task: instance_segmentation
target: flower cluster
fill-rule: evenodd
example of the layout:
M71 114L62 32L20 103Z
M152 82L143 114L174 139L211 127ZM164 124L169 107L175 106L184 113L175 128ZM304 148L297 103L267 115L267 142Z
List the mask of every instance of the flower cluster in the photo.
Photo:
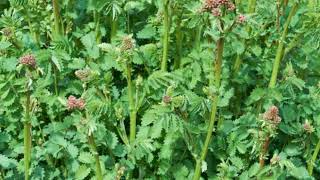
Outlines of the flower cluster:
M86 82L90 80L91 70L89 69L82 69L84 70L79 70L75 71L75 73L76 77L80 79L81 81Z
M126 51L134 49L135 45L135 42L131 35L127 35L129 36L125 36L122 40L122 43L120 48L122 52L123 51Z
M117 171L116 180L120 180L122 176L123 176L125 171L125 167L124 166L120 166L122 167L119 167Z
M278 163L279 163L279 162L281 159L279 155L275 154L274 154L270 161L271 164L274 165Z
M221 16L221 7L225 7L228 11L234 11L235 9L235 4L229 0L205 0L203 9L209 11L215 16Z
M30 67L35 68L36 66L36 61L34 56L30 54L22 56L19 60L20 64Z
M281 117L279 117L279 111L277 107L275 106L271 106L263 115L263 119L268 121L271 122L271 123L276 125L280 123L281 121Z
M10 28L3 28L2 31L3 35L9 38L13 35L13 30Z
M310 133L314 132L314 128L308 120L307 119L303 125L303 128L307 133L312 134Z
M165 104L169 104L172 100L172 97L167 95L163 96L162 100Z
M238 18L237 22L240 24L242 24L246 22L246 20L247 20L245 15L241 14L238 16Z
M72 110L77 109L81 110L85 108L85 101L81 98L77 99L77 98L71 95L71 96L68 97L67 106L68 110Z

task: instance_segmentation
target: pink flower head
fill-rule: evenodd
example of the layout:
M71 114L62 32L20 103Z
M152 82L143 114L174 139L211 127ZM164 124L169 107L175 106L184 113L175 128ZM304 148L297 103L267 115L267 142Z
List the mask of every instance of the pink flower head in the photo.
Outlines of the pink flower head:
M77 99L77 98L71 95L71 96L68 97L67 106L68 110L72 110L77 109L81 110L85 108L85 101L81 98Z
M210 11L212 11L214 9L219 8L224 5L225 6L229 9L230 9L234 10L235 8L234 4L228 0L205 0L204 4L204 8Z
M234 11L236 7L234 6L236 5L231 2L228 2L227 5L227 9L230 11Z
M221 12L219 8L213 8L215 9L211 9L213 10L211 11L213 16L217 17L221 16Z
M266 120L270 121L275 124L279 124L281 121L281 116L280 118L278 114L279 112L279 111L277 107L275 106L271 106L263 115L263 119Z
M244 24L242 23L246 22L246 16L242 14L241 13L238 17L238 18L237 22L241 24Z
M19 63L26 66L34 68L36 67L36 61L34 56L30 54L22 56L19 60Z

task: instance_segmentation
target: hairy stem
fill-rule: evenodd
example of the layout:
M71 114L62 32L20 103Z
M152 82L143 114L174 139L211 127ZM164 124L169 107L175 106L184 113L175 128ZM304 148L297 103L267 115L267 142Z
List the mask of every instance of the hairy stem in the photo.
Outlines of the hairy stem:
M285 24L284 29L282 33L282 35L279 41L278 47L277 49L277 53L274 62L273 66L272 75L270 79L269 88L273 88L275 87L277 78L280 65L281 60L283 56L282 56L284 48L284 42L286 38L288 31L290 23L298 8L298 4L299 3L295 2L290 12Z
M99 158L99 154L98 154L94 138L93 133L91 133L88 137L88 142L90 146L90 148L92 152L94 155L95 160L96 164L96 179L99 180L103 180L103 178L100 162Z
M193 178L193 180L199 180L201 176L201 169L202 163L205 159L207 154L209 145L211 141L215 122L216 120L216 116L219 99L219 95L218 94L214 96L211 111L210 120L208 128L207 134L204 145L202 149L200 159L196 159L196 165L195 172ZM220 87L221 77L222 67L222 63L224 44L224 37L219 37L221 38L217 41L216 58L214 66L215 74L215 82L214 82L217 89L221 88Z
M27 93L27 97L25 107L25 113L24 132L24 158L25 176L25 180L29 180L29 173L31 157L31 147L32 145L31 140L32 142L31 134L30 109L31 98L30 95L30 91L28 88Z
M264 167L265 161L265 159L264 159L267 152L268 152L270 142L270 138L268 135L267 138L266 138L262 147L259 159L259 162L260 168Z
M169 33L170 29L169 20L169 0L163 0L163 5L164 17L163 24L164 28L163 33L163 50L161 66L161 70L163 71L167 71L168 52L169 46Z
M129 140L130 138L130 143L133 143L135 139L136 131L136 112L134 99L132 83L131 72L132 70L131 66L131 62L127 63L127 75L128 93L129 110L130 114L130 135Z
M312 158L308 163L308 171L310 176L312 176L313 172L314 164L316 160L319 153L320 147L320 140L319 140L315 148L314 152L312 156Z

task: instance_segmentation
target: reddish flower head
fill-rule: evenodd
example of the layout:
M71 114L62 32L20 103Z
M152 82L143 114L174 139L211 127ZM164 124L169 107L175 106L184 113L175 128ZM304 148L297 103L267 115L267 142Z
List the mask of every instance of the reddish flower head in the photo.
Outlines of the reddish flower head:
M246 21L246 16L242 14L241 13L238 17L238 18L237 22L241 24L245 23Z
M221 10L218 8L213 8L215 9L211 9L213 10L211 11L213 16L219 17L220 15L221 17Z
M231 11L235 10L235 5L229 0L205 0L204 5L204 9L205 9L209 11L211 11L214 16L218 16L218 11L214 9L218 9L223 6L227 8L230 12Z
M35 68L36 66L36 61L34 56L30 54L22 56L19 60L20 64L30 67Z
M71 96L68 97L67 106L68 110L72 110L77 109L81 110L85 108L85 101L81 98L77 99L77 98L71 95Z
M281 121L281 116L280 118L278 114L279 112L279 111L277 107L275 106L271 106L263 115L263 119L270 121L275 124L279 124Z

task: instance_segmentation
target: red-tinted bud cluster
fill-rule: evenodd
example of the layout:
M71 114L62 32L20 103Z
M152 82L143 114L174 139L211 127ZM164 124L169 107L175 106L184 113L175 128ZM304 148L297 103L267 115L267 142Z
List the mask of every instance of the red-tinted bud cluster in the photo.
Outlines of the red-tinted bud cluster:
M229 0L205 0L204 5L204 9L211 12L214 16L221 16L221 12L220 8L223 7L224 7L228 10L230 11L234 11L235 9L235 4L233 3Z
M263 119L266 120L270 121L274 124L279 124L281 121L281 116L280 118L278 114L279 112L279 111L277 107L275 106L271 106L263 115Z
M171 96L165 95L164 97L163 95L162 101L167 104L171 102L172 99Z
M20 58L19 60L20 64L30 67L35 68L36 66L36 61L34 56L29 54L30 55L25 55Z
M67 106L68 110L72 110L77 109L81 110L85 108L85 101L81 98L77 99L77 98L71 95L71 96L68 97Z
M310 133L314 132L314 128L307 120L303 125L303 129L308 133Z
M241 14L238 16L238 18L237 22L240 24L242 24L246 22L246 20L247 20L245 15Z

